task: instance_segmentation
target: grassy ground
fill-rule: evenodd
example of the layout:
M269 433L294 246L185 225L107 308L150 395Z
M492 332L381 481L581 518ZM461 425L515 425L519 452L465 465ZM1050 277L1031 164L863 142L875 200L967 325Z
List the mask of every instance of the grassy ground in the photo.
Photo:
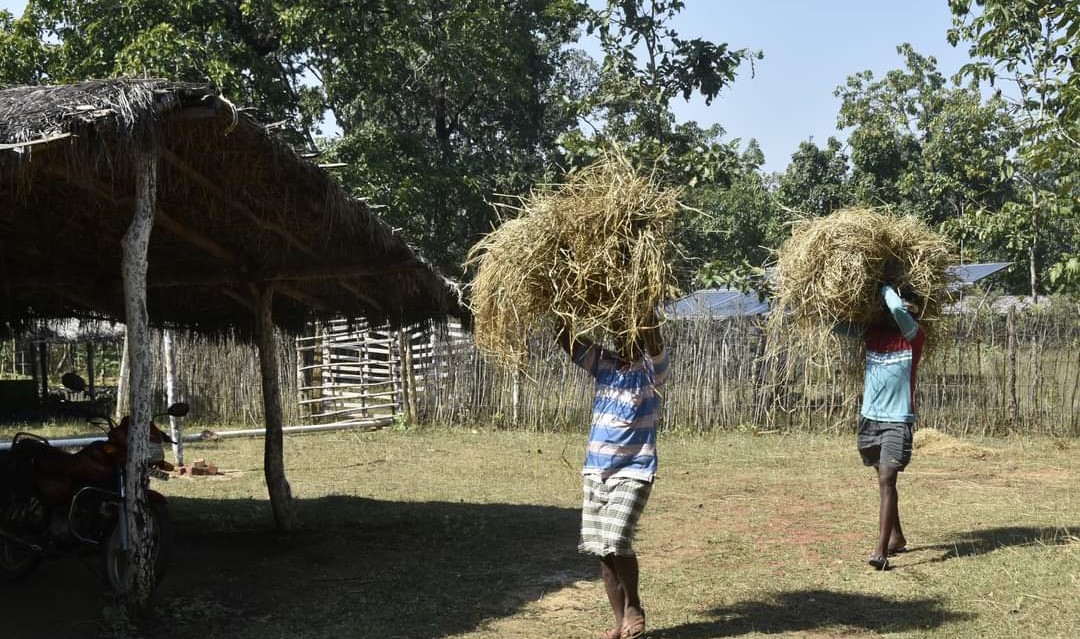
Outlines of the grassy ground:
M223 476L156 483L169 497L178 532L174 566L161 588L155 618L142 627L143 636L229 638L391 638L596 637L609 619L594 561L575 555L583 436L429 430L418 432L335 433L288 438L285 458L302 528L287 539L272 533L261 469L262 440L227 440L188 447L189 460L202 457L228 470ZM912 549L883 574L866 566L876 522L876 485L846 438L732 434L698 438L663 438L660 474L638 536L644 601L653 638L700 639L711 637L1074 637L1080 624L1080 470L1077 441L977 441L978 448L920 449L901 479L901 512ZM99 584L75 562L49 563L20 588L0 587L4 638L95 637L101 606Z

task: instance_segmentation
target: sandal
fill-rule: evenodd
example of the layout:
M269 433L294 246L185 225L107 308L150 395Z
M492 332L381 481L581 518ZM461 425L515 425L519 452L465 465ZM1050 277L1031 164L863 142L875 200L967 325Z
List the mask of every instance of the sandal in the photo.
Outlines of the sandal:
M889 569L889 561L887 557L877 556L869 558L868 563L874 568L879 571L884 571Z
M645 618L643 613L642 617L636 620L632 625L623 627L620 635L620 639L635 639L642 636L645 632Z

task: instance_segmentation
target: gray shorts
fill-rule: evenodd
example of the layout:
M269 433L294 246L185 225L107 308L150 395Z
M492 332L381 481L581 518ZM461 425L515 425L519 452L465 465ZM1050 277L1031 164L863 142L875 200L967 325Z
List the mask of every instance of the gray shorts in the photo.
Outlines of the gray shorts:
M611 477L604 481L586 474L583 478L583 500L581 537L579 547L580 552L604 557L610 555L625 556L634 555L632 545L637 523L651 492L652 483L636 479Z
M912 424L900 422L882 422L862 417L859 422L857 438L857 446L865 466L877 466L884 463L895 467L902 472L910 462L912 454Z

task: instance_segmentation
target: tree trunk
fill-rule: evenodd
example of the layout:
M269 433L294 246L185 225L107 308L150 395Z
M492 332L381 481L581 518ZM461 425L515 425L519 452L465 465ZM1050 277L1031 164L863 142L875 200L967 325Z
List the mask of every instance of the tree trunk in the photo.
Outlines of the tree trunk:
M164 329L162 337L164 354L166 397L167 404L170 406L180 401L177 377L173 331ZM182 434L178 417L169 416L170 428L170 437L173 441L172 446L175 462L178 467L184 467Z
M268 285L255 290L256 311L255 326L257 345L259 356L265 419L264 473L276 527L282 531L291 531L293 524L293 517L290 487L286 477L283 459L283 422L279 376L278 350L272 317L273 288Z
M148 260L147 255L153 223L156 198L157 158L153 153L142 151L136 153L136 197L134 217L123 239L123 254L122 273L127 331L127 356L129 360L131 421L129 429L125 484L125 505L129 546L129 557L133 578L130 590L124 596L124 603L129 610L139 610L149 601L155 583L149 522L149 510L146 498L146 485L150 423L152 419L152 403L150 341L146 297Z

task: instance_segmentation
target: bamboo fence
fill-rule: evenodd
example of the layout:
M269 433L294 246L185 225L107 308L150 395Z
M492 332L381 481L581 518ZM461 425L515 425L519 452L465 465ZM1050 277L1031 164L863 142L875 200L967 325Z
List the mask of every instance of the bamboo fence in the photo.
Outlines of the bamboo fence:
M975 311L951 317L933 351L923 360L918 373L918 424L961 435L1033 434L1051 436L1080 436L1080 325L1074 308L1055 311L1034 310L1005 314ZM663 428L697 434L715 430L794 430L839 433L854 429L862 390L860 376L848 374L838 361L831 366L781 365L766 359L762 318L671 320L663 327L673 367L664 396ZM553 342L533 340L526 368L515 374L488 363L466 344L444 351L440 365L445 374L429 382L429 391L422 394L417 417L423 421L444 424L488 423L500 427L546 431L588 428L592 383Z
M399 332L331 321L298 338L279 336L284 418L287 424L322 424L398 416L414 422L450 425L483 425L538 431L585 431L590 421L592 383L550 339L532 339L526 368L514 373L484 360L459 326L418 325ZM951 316L918 372L918 423L958 435L1008 435L1080 436L1080 327L1075 300L1045 309L1002 313L974 310ZM836 362L831 366L809 366L795 361L783 366L766 358L763 318L671 320L662 329L671 355L671 373L664 393L663 429L700 434L714 430L848 432L855 426L862 383ZM175 342L180 397L192 405L188 424L262 425L262 404L257 355L253 346L227 335L210 337L178 332ZM154 364L154 390L159 405L164 406L165 388L161 365ZM4 358L17 361L8 341ZM152 350L160 358L159 343Z

